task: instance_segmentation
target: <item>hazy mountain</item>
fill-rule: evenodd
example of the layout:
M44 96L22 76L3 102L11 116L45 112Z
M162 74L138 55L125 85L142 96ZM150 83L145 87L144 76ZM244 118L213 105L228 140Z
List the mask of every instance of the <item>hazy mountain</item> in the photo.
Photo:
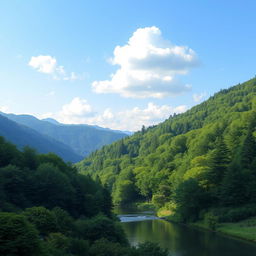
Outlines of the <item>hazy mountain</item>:
M54 119L52 118L44 118L46 119L42 119L42 121L46 121L56 125L59 125L60 123Z
M6 117L13 121L31 128L44 135L46 135L60 142L65 144L71 148L77 154L83 157L107 144L109 144L128 135L124 132L112 130L104 128L87 125L68 125L62 124L53 119L49 118L40 120L33 116L29 115L18 115L1 113Z
M43 135L32 129L26 126L17 123L1 115L0 116L0 136L4 137L9 141L13 143L19 147L17 148L22 148L27 145L34 148L41 153L47 153L51 152L55 153L61 157L66 161L76 162L81 160L81 156L77 154L68 146L54 139L49 137L50 136Z

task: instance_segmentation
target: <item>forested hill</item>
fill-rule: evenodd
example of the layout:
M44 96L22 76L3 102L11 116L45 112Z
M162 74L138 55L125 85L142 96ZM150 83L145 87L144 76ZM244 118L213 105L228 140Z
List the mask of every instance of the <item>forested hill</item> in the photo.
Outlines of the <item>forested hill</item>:
M190 219L197 219L202 212L211 209L215 209L215 213L221 215L216 209L223 209L227 207L225 212L229 214L228 208L239 212L241 218L256 214L255 200L256 196L256 115L256 77L242 84L220 91L203 103L182 114L172 116L164 122L156 126L141 130L133 135L103 148L93 153L77 165L82 173L89 173L95 177L99 176L101 182L111 190L113 199L115 204L124 204L136 201L150 200L159 207L166 207L180 216L183 221Z
M80 157L78 161L82 159L90 153L100 148L104 145L109 144L128 135L124 132L86 125L67 125L59 123L53 119L40 120L33 116L29 115L20 115L0 113L9 119L19 124L24 125L28 127L33 129L42 135L47 136L65 145L75 152Z

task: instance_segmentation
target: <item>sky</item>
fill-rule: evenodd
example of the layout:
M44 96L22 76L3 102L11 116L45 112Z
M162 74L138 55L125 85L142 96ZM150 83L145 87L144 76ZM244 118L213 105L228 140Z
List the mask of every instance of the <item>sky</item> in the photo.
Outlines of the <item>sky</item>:
M0 0L0 111L18 114L31 114L41 119L51 117L63 123L84 124L96 125L113 129L135 131L141 129L142 125L149 126L163 121L174 113L181 113L201 102L220 90L248 80L256 75L256 21L255 17L256 0L195 0L142 0L138 1L96 0L92 1L86 0L40 0Z

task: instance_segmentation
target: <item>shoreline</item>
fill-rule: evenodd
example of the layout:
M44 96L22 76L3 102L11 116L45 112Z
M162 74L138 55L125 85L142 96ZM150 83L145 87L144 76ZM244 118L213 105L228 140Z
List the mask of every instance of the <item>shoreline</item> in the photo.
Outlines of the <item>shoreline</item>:
M245 226L240 227L242 224L251 220L255 220L256 222L256 217L243 220L243 221L232 223L219 223L215 231L214 231L209 228L201 221L189 223L181 223L168 218L168 216L164 216L160 218L172 223L181 224L189 227L203 230L216 233L223 235L240 240L246 241L252 243L256 245L256 226L249 227ZM251 227L252 231L252 232L248 234L248 232L244 232L250 230Z
M151 210L159 218L169 222L187 226L193 228L201 229L206 231L213 232L230 237L236 239L252 243L256 245L256 217L248 218L238 222L228 223L218 223L215 231L206 226L203 221L192 222L188 223L182 223L177 219L173 218L171 211L167 210L163 210L159 211L159 210L153 208L151 204L145 203L147 204L140 203L129 205L128 208L132 208L141 211L146 211Z

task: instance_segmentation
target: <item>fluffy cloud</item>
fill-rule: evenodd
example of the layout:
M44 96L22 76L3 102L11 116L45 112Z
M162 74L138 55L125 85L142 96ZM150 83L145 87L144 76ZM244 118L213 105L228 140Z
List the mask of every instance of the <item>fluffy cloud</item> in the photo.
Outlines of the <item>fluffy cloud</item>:
M87 100L76 97L69 103L63 106L61 111L60 111L59 115L64 123L67 122L69 123L73 121L72 120L76 123L78 122L75 120L79 120L81 117L83 118L88 116L92 114L92 108L90 104L88 104Z
M69 74L67 74L63 66L59 66L58 67L56 58L53 57L48 55L41 55L37 56L32 56L28 64L30 66L39 72L52 75L53 78L57 80L74 80L78 79L78 76L73 72L72 72Z
M193 94L193 98L194 102L196 102L197 103L202 101L207 95L206 93L200 93L198 94Z
M91 86L96 93L117 93L125 97L144 98L148 97L161 98L170 95L177 95L190 89L190 86L182 83L177 79L177 76L186 74L190 69L198 65L198 60L195 52L191 49L185 46L177 46L164 39L159 28L153 26L153 27L140 28L134 32L126 45L122 46L117 46L114 51L114 55L110 62L114 65L119 65L120 67L113 75L112 73L110 80L98 81L94 81Z
M46 56L40 55L36 57L32 56L28 64L30 66L35 69L39 72L49 74L55 73L56 69L57 62L55 58L51 56Z
M63 106L60 112L53 114L54 113L43 114L42 118L51 117L56 119L60 122L68 124L85 124L96 125L113 129L135 131L141 129L142 125L149 126L156 124L163 121L168 118L171 114L176 113L181 113L187 110L187 108L184 104L176 107L172 107L167 105L162 105L160 106L153 103L148 103L148 105L144 108L135 107L124 111L119 111L115 112L108 108L101 113L96 113L91 105L84 99L76 97L69 103Z
M102 118L101 122L98 122L98 125L105 127L109 127L114 129L125 130L135 131L140 130L143 125L147 126L146 127L157 124L163 121L168 118L171 114L176 113L181 113L187 110L187 106L183 105L177 107L173 107L166 105L157 105L153 103L148 103L147 107L143 108L136 107L129 109L125 111L121 111L114 114L112 119L106 119ZM91 120L93 122L95 121Z

